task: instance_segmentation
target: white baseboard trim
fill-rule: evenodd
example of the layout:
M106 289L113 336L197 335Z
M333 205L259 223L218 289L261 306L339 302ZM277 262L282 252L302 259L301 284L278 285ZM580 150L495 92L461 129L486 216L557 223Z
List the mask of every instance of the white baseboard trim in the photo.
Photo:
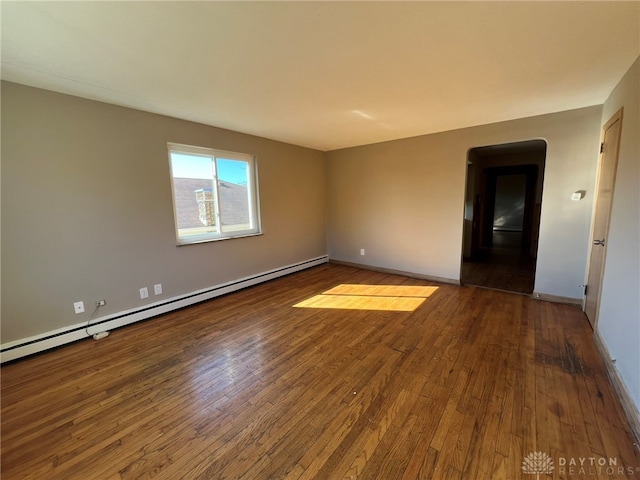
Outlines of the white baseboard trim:
M150 304L134 309L119 312L92 320L87 330L85 322L73 325L34 336L0 345L0 363L17 359L89 337L97 333L108 331L194 304L296 272L329 262L325 255L229 282Z
M547 301L555 303L567 304L582 307L582 298L576 298L560 296L555 295L536 292L534 291L530 298L540 300Z
M365 270L369 270L378 272L404 276L414 278L441 283L456 285L461 285L459 280L442 277L434 276L411 272L380 267L364 264L332 259L328 261L333 264L348 266Z
M597 331L594 334L594 341L602 359L606 369L608 377L617 395L625 414L631 430L637 444L640 445L640 413L631 396L602 338Z

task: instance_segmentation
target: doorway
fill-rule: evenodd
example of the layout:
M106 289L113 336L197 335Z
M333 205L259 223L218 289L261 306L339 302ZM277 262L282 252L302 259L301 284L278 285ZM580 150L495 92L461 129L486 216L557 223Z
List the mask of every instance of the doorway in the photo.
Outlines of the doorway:
M527 294L533 293L540 219L543 179L547 144L542 139L524 142L473 148L468 152L466 197L464 219L464 235L461 276L461 283Z

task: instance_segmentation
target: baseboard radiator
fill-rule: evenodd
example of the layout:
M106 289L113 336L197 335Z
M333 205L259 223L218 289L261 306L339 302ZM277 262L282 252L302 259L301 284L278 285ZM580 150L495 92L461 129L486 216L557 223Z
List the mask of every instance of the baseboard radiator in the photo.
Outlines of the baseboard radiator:
M92 336L97 333L111 330L211 299L220 296L328 262L328 256L325 255L229 282L150 304L138 308L125 311L92 320L88 328L86 322L48 332L35 336L0 345L0 363L17 359Z

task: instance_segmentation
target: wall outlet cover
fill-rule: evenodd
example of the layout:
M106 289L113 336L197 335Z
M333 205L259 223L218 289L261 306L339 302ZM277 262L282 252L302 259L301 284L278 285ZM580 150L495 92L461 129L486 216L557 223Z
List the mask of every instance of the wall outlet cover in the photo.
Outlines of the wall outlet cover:
M81 300L80 302L76 302L72 305L74 305L74 308L75 314L79 314L84 312L85 311L84 304Z

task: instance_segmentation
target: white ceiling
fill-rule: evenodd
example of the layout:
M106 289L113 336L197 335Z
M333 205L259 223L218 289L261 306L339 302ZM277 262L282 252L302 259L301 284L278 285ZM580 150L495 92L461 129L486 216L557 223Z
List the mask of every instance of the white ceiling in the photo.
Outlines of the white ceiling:
M329 150L602 104L640 52L640 2L589 2L67 2L2 2L2 79L15 82L189 120L323 150Z

